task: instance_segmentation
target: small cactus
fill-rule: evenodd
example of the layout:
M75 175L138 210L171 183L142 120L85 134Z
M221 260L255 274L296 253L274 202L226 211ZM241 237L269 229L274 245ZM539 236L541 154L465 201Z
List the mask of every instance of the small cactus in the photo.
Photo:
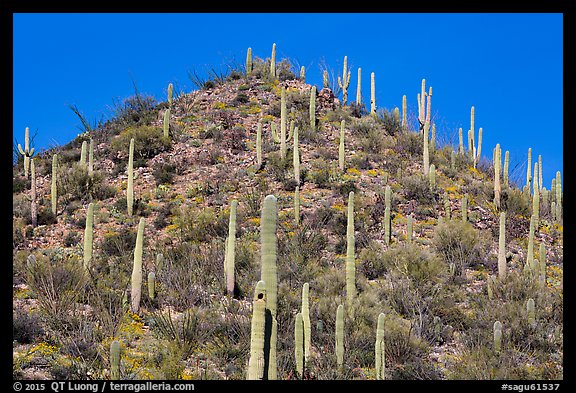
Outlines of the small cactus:
M501 350L502 329L502 324L500 321L496 321L493 326L494 351L498 354Z
M88 270L90 266L92 260L93 248L93 226L94 208L94 204L90 203L88 206L85 226L84 239L83 260L84 268Z
M340 304L337 309L336 318L336 352L337 366L340 371L343 369L344 357L344 307Z
M376 336L375 347L375 358L376 380L385 380L385 350L384 331L385 313L380 313L378 317Z
M316 131L316 86L312 86L310 94L309 114L310 118L310 126L312 131Z
M309 283L304 283L302 289L302 297L301 312L303 321L304 335L304 357L305 367L308 363L310 355L311 333L311 328L309 308Z
M435 164L431 164L429 168L429 185L431 190L434 191L436 188L436 179L435 168Z
M305 83L306 79L306 75L305 68L304 66L301 66L300 71L300 81L304 83Z
M86 167L87 163L87 143L85 140L82 142L81 149L80 160L79 162L82 167Z
M173 98L173 84L171 83L169 83L167 90L167 98L169 106L170 107L172 106Z
M302 378L304 370L304 329L302 313L300 312L296 314L295 321L294 336L295 334L295 356L296 370L299 377Z
M148 294L150 299L155 299L156 295L156 276L155 272L149 272L148 277Z
M328 71L326 70L324 70L323 73L323 88L329 88L330 86Z
M163 124L163 134L165 138L169 138L170 120L170 108L167 108L164 113Z
M111 380L120 380L120 368L121 350L121 346L119 341L115 340L110 343L110 372Z
M246 72L246 76L248 77L251 75L253 66L252 57L252 50L250 47L247 49L246 62L246 66L245 64Z

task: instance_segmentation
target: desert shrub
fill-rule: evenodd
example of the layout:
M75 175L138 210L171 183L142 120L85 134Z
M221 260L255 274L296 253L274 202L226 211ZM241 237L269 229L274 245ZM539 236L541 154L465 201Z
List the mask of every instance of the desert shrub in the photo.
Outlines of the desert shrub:
M435 191L430 188L429 178L421 174L416 174L414 175L405 177L401 179L401 183L406 194L406 199L411 200L416 200L419 205L427 205L425 206L433 205L436 201L438 196Z
M245 104L249 102L249 97L244 93L241 92L237 94L231 102L230 100L230 105L236 107L240 105Z
M396 120L393 115L393 112L385 109L378 109L377 112L376 120L378 124L383 126L386 131L387 135L397 135L401 133L402 129L400 119Z
M374 269L377 271L383 271L395 272L411 279L417 286L423 286L429 282L438 282L447 270L446 266L432 253L427 249L422 247L415 243L393 245L386 250L381 256L381 265L374 263Z
M532 213L532 198L528 198L527 195L517 188L509 188L503 187L501 197L502 206L502 210L506 211L507 217L519 216L530 217Z
M30 311L28 312L18 308L13 310L13 339L22 344L30 344L39 340L44 335L44 330L40 316L36 312Z
M178 230L178 234L182 241L197 243L202 243L207 242L216 237L225 237L228 229L228 220L225 215L217 213L214 208L209 207L201 209L193 206L180 206L180 208L173 211L173 216L172 220L173 224L177 226Z
M126 160L128 159L130 142L134 137L134 165L143 164L146 160L151 158L162 152L169 150L171 146L171 139L164 137L162 128L158 127L144 125L146 126L133 126L129 127L123 131L115 138L111 141L111 150L114 157L120 156Z
M232 150L233 152L237 152L246 150L246 130L241 126L234 126L232 129L225 132L224 139L224 146Z
M484 262L487 252L486 244L485 240L481 238L479 232L469 222L465 222L461 220L449 220L438 225L435 229L432 244L436 251L448 265L455 264L455 276L463 276L467 267L476 266Z
M55 216L50 207L43 206L38 209L37 222L38 225L48 225L55 224L57 221L56 214Z
M105 257L120 257L128 255L132 253L136 242L136 231L129 229L123 229L118 232L106 232L98 248Z
M407 158L422 157L423 151L423 137L419 133L409 132L401 132L396 135L396 143L393 150L401 156Z
M126 98L121 101L115 100L112 106L114 122L118 124L122 127L146 124L153 120L157 111L155 108L157 103L153 97L148 95L142 95L138 93L134 95Z
M66 207L74 201L78 201L85 202L93 199L100 200L104 200L116 196L116 189L112 186L106 183L104 175L98 171L94 171L91 176L88 171L87 167L83 166L78 163L74 163L71 167L61 171L61 173L57 180L59 203L62 203Z
M26 190L30 189L30 187L31 181L25 177L19 175L15 175L13 178L13 194L21 193L22 192Z
M176 165L169 163L165 163L161 162L154 165L153 176L157 185L164 184L172 184L175 175L177 171Z
M308 182L315 183L318 187L323 188L330 188L335 181L339 178L335 165L331 162L321 158L311 161L310 169L307 171L305 180Z

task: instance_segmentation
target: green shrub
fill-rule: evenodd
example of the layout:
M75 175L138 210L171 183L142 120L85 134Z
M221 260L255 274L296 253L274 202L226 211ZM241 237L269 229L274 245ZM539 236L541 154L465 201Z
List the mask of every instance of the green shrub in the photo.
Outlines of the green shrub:
M429 178L421 174L416 174L414 175L405 177L401 179L401 183L406 194L406 199L411 200L416 200L418 204L427 206L435 204L438 198L437 193L430 188Z
M164 184L173 184L173 179L177 171L176 165L169 163L165 163L161 162L154 165L153 176L157 185Z
M133 126L129 127L123 131L115 138L111 141L111 150L114 157L118 156L118 152L127 161L129 153L130 140L134 137L134 164L141 163L146 160L151 158L162 152L169 150L171 146L171 139L164 137L163 128L159 127L145 125L143 126Z

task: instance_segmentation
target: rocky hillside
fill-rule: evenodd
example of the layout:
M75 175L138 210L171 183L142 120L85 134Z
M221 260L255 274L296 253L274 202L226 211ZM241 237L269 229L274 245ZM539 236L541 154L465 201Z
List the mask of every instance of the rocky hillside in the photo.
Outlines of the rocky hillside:
M249 57L246 68L203 82L201 88L188 94L169 91L165 103L137 93L116 107L116 116L96 129L89 128L67 145L32 154L26 145L13 169L13 377L31 379L562 379L563 375L563 238L560 178L547 190L534 172L530 185L521 189L509 180L506 155L495 147L496 165L476 154L494 147L480 145L478 132L471 123L473 139L463 146L442 146L435 136L444 133L434 125L424 80L418 114L397 108L379 109L351 99L353 87L307 85L304 72L297 76L289 62Z

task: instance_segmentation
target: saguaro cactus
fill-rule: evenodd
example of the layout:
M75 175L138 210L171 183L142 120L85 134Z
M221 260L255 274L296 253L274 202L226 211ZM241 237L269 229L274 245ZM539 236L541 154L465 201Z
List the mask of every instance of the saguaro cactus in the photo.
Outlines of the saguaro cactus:
M478 164L480 161L481 155L482 139L483 129L481 126L478 131L478 139L476 155L475 160L475 164Z
M542 190L543 184L542 176L543 178L542 171L542 157L540 154L538 157L538 184L538 189L541 190Z
M272 321L270 341L270 351L268 356L265 356L269 359L268 372L268 379L273 380L277 379L276 349L277 329L276 313L277 305L277 239L276 235L277 223L277 198L273 195L267 195L264 200L261 216L260 232L261 240L261 278L266 284L266 307L270 312Z
M300 205L299 190L299 186L296 186L294 194L294 210L295 222L296 226L298 226L300 221Z
M535 302L533 298L529 298L527 301L526 305L527 311L527 322L530 327L534 328L536 324L535 313Z
M375 347L375 360L376 380L385 380L385 350L384 331L385 313L380 313L378 317L376 336Z
M429 169L429 136L431 109L431 105L432 89L430 86L430 90L428 96L427 104L427 108L424 125L423 132L424 141L423 154L423 167L424 175L428 177Z
M343 106L346 106L347 101L348 91L347 91L350 81L350 70L348 70L347 65L347 56L344 57L344 58L342 79L339 75L338 80L338 84L341 89L342 89L343 97Z
M304 330L302 313L300 312L296 314L295 321L295 326L294 330L295 338L295 356L296 370L298 375L302 378L304 370Z
M347 243L346 266L346 291L349 310L352 310L352 304L356 295L355 276L355 244L354 221L354 191L349 192L347 215Z
M361 98L361 68L358 68L358 79L357 84L356 101L356 105L360 106L361 104L362 99Z
M300 71L300 81L304 83L305 83L306 79L306 75L305 68L304 66L301 66Z
M133 204L134 198L133 181L134 177L133 170L134 143L134 138L132 138L130 142L129 151L129 155L127 171L128 172L127 187L127 212L130 217L133 213Z
M148 275L148 294L150 298L151 299L155 299L156 295L156 276L155 272L149 272Z
M252 71L253 64L252 59L252 50L250 46L247 50L246 61L246 66L245 64L246 72L246 76L248 77L251 75Z
M563 221L562 220L562 192L561 179L561 175L560 171L557 171L556 176L556 185L555 189L556 193L556 207L555 211L556 219L559 222Z
M451 219L451 206L449 197L447 193L444 193L444 207L446 219L449 220Z
M532 215L534 218L534 223L535 229L539 229L539 221L540 199L540 193L537 184L537 182L534 182L535 187L534 188L533 196L532 201ZM536 179L538 168L536 164L535 163L535 170L534 174Z
M540 243L539 250L539 263L540 279L542 284L546 284L546 252L545 248L544 243Z
M505 187L508 188L509 186L509 174L508 176L509 168L509 151L506 151L505 154L503 172L503 182Z
M528 188L528 192L530 192L530 188L532 179L531 170L532 153L532 149L530 147L528 150L527 167L526 186Z
M88 172L89 176L93 176L94 164L94 151L93 140L94 139L90 138L88 152Z
M384 223L385 235L384 237L386 245L390 245L391 235L391 188L388 184L385 189L385 206Z
M256 144L257 162L258 168L261 168L263 163L262 156L262 122L259 122L257 127Z
M526 262L526 266L528 266L534 274L534 268L533 270L534 262L534 242L535 220L533 214L531 217L530 224L529 234L528 245Z
M265 353L265 338L266 316L266 304L267 300L266 291L266 286L264 281L259 281L256 286L254 294L252 311L251 330L250 355L248 365L247 380L260 380L264 379L265 371L267 367L265 360L267 356Z
M121 350L121 346L119 340L113 340L110 345L110 372L111 380L120 380L120 368Z
M131 277L131 309L133 313L138 313L140 306L142 283L142 268L143 246L144 227L145 223L144 218L140 218L138 228L135 248L134 253L133 269Z
M164 113L163 124L163 134L165 138L169 138L170 118L170 108L167 108Z
M462 221L467 222L468 220L468 209L467 204L468 196L466 193L462 198L461 209L462 207Z
M94 208L94 204L90 203L88 206L85 226L84 239L83 260L84 268L89 269L91 262L93 254L93 228Z
M34 148L30 148L30 144L29 129L27 126L25 129L25 145L24 150L19 143L17 146L18 150L21 155L23 156L24 168L24 174L27 179L28 175L30 159L33 156L34 152Z
M173 84L171 83L170 82L167 88L167 98L169 106L170 107L172 106L173 98Z
M271 57L270 68L270 75L272 78L276 78L276 44L274 43L272 47Z
M498 354L501 350L502 328L502 324L500 321L496 321L493 326L493 331L494 351Z
M87 164L87 160L86 162L87 156L87 142L84 140L82 143L81 148L80 161L79 161L81 166L85 168Z
M409 215L407 218L407 239L408 243L411 243L413 240L413 219L412 215Z
M323 88L329 88L330 86L328 71L326 70L324 70L323 73Z
M311 328L309 308L309 283L304 283L302 289L302 297L301 312L303 321L304 337L304 357L305 367L308 363L310 354L311 332Z
M339 169L344 172L345 166L345 129L344 131L345 125L345 120L341 120L340 136L339 145Z
M459 145L458 154L463 155L464 155L465 151L464 153L463 137L463 133L462 128L459 128Z
M286 138L287 122L286 91L285 87L282 87L281 94L281 115L280 138L280 147L281 157L283 161L286 156L287 147L286 146Z
M229 225L227 242L226 255L226 285L227 293L230 297L234 295L235 281L235 251L236 229L236 215L238 200L232 200L230 206L230 210Z
M336 352L337 365L340 372L343 368L344 358L344 307L340 304L337 309L336 318Z
M402 100L402 129L405 130L407 129L407 99L406 95L403 95Z
M494 203L499 211L501 207L501 186L500 182L501 164L501 151L500 144L497 144L494 155ZM480 138L479 141L480 144Z
M370 102L371 106L371 110L370 111L371 115L376 115L376 103L375 84L375 74L373 71L371 74L371 98Z
M436 187L436 179L435 168L435 164L431 164L429 170L429 185L431 190L434 191Z
M55 154L53 155L52 164L51 189L51 208L52 212L56 217L57 213L57 160L58 156L59 155Z
M499 278L503 281L506 277L507 271L505 251L505 222L506 216L505 212L501 212L500 215L499 238L498 261L498 270Z
M310 126L313 132L314 131L316 130L316 86L312 86L310 94L309 114L310 118Z
M296 184L300 185L300 164L299 145L298 126L294 126L293 139L293 160L294 176Z

